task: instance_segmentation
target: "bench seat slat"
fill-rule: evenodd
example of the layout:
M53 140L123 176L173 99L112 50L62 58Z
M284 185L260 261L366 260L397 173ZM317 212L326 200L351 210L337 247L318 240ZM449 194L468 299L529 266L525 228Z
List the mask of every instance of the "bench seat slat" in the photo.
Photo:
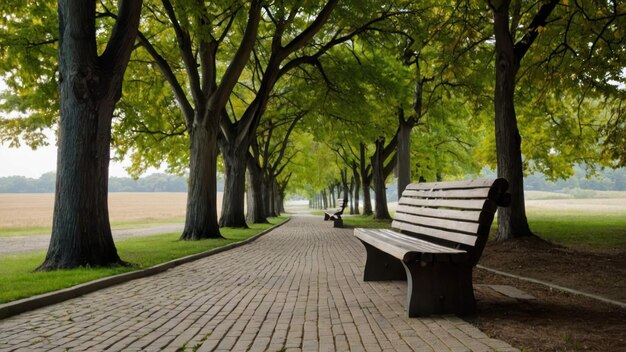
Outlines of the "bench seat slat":
M397 210L394 219L405 222L416 224L420 224L425 225L429 227L434 227L448 230L471 233L476 233L478 230L479 224L475 222L467 222L447 219L443 219L419 216L408 214L402 213Z
M392 227L402 230L418 234L420 234L445 240L458 243L474 246L476 242L476 236L464 234L458 232L454 232L436 229L413 224L395 220L392 223Z
M458 190L460 189L446 190L406 190L402 193L402 197L419 198L453 198L460 199L483 198L483 199L487 197L490 189L488 188L479 188L475 189L466 189Z
M479 219L481 212L476 210L464 210L444 209L428 208L406 205L399 205L395 213L403 212L401 213L426 216L435 218L450 219L458 220L477 221Z
M485 203L485 199L475 199L461 200L453 199L455 200L445 199L430 199L408 198L402 197L399 204L406 205L420 206L431 207L443 207L463 209L468 209L479 210L483 209Z
M404 235L390 230L382 229L372 229L356 228L354 234L357 238L378 248L401 260L409 253L451 254L464 254L466 251L461 250L438 245L433 243L416 238Z

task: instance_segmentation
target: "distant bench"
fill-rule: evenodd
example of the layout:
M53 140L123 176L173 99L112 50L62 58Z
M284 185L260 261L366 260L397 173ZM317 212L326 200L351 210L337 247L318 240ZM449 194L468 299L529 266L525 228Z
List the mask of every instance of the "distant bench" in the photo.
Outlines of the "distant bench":
M478 262L487 241L491 225L498 206L508 206L511 197L506 192L508 183L505 179L410 184L402 194L391 226L400 231L358 228L354 230L354 235L364 244L367 254L364 275L364 281L395 280L408 280L407 309L409 317L451 313L462 315L474 313L476 308L472 282L472 269Z
M342 216L344 210L348 203L347 199L339 199L338 202L339 207L336 211L332 212L325 212L324 217L324 221L332 220L334 224L333 223L333 227L343 227L343 221L341 217L341 214Z

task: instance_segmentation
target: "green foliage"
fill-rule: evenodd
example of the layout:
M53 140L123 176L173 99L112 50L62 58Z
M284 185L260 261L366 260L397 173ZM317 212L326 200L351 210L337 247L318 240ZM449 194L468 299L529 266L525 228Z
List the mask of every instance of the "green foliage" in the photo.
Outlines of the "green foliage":
M56 2L48 1L25 2L9 0L0 5L3 14L0 19L0 78L8 88L0 93L0 111L4 116L0 121L0 143L7 143L13 147L19 147L23 142L34 148L47 144L44 130L59 119L57 85L57 21Z
M298 152L285 172L293 172L290 184L296 189L318 189L336 178L346 162L330 155L342 145L346 155L354 154L361 142L369 144L380 136L391 138L397 126L396 109L412 110L416 82L423 80L422 113L420 124L412 131L413 175L431 180L476 172L477 164L495 165L495 146L493 122L493 30L486 2L448 1L394 2L355 0L338 3L324 28L305 45L284 60L307 57L316 59L288 72L277 81L263 118L277 120L301 110L308 112L293 135L289 150ZM626 166L625 90L618 85L624 84L626 9L619 1L613 6L585 0L561 2L525 57L518 75L516 106L526 173L540 172L551 180L572 176L576 165L584 162L591 173L604 166ZM4 15L0 20L0 77L8 87L0 97L0 141L16 147L23 143L35 147L47 144L43 131L58 121L57 62L57 2L47 1L24 2L6 0L0 6ZM122 99L117 105L113 127L113 144L116 159L131 159L130 173L136 177L150 167L159 167L166 162L169 173L184 174L189 163L188 126L172 91L145 47L134 51L125 78ZM303 32L325 3L291 0L265 3L254 52L226 107L233 122L241 117L258 92L269 59L276 18L289 18L280 45L285 45ZM216 85L231 61L245 29L248 2L219 0L207 3L188 0L172 1L182 28L190 31L195 58L199 60L200 49L195 38L216 39L226 34L217 52ZM187 100L193 102L188 74L183 65L174 30L160 1L150 0L145 1L140 30L171 68ZM99 51L104 48L116 9L116 1L98 2ZM519 1L510 18L515 27L524 29L532 19L537 2ZM372 22L364 31L318 55L320 48L383 14L384 20ZM514 33L516 41L528 34L517 28Z

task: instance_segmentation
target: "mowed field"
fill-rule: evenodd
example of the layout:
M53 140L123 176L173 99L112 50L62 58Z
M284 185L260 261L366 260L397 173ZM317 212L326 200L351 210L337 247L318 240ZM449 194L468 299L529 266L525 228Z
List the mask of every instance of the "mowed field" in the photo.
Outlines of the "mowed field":
M151 223L161 223L180 222L184 221L187 193L150 193L146 192L136 193L115 192L109 194L109 206L110 220L113 226L144 226ZM0 236L14 234L44 233L51 227L54 202L54 194L0 194ZM222 193L218 191L218 213L221 208Z

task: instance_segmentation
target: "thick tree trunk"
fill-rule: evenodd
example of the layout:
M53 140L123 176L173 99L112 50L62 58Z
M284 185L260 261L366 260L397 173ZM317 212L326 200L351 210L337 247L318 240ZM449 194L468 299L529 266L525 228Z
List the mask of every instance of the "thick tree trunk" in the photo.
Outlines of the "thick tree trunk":
M509 11L508 4L506 0L498 9L494 9L494 25L496 40L496 68L495 109L495 124L497 159L497 170L498 176L507 179L509 183L509 190L511 194L511 205L507 208L498 208L498 234L496 239L499 241L532 235L526 216L523 185L523 167L521 155L521 137L518 130L514 102L515 80L516 74L519 68L519 62L516 58L514 46L509 30Z
M221 214L219 222L220 227L247 228L245 213L245 178L247 162L247 156L248 150L240 148L222 147L221 150L224 163L225 181Z
M411 133L414 123L410 118L407 122L404 118L403 110L400 110L399 117L398 143L397 150L397 193L399 198L406 187L411 181L411 171L410 148L410 143Z
M42 271L73 268L83 266L104 266L122 264L113 241L108 214L108 170L110 158L111 123L115 103L120 99L123 77L137 32L142 1L120 4L118 18L104 52L98 57L95 20L96 10L96 1L80 1L60 0L58 4L59 26L59 66L60 114L55 200L51 238L46 258L38 269Z
M196 124L190 134L190 169L185 226L181 240L195 240L221 237L217 220L217 192L216 188L217 178L216 168L217 164L217 126L210 128L202 124Z
M263 195L263 187L262 170L253 156L249 154L247 162L247 211L246 220L250 223L268 223Z
M62 87L60 131L58 144L57 175L52 234L46 258L38 270L51 270L71 268L82 266L103 266L123 263L117 253L112 237L108 214L108 169L110 157L110 123L114 102L76 99L70 87Z
M388 209L386 195L384 165L384 139L378 139L376 142L376 150L374 155L372 158L372 177L374 185L375 199L375 205L374 218L382 220L385 219L391 219Z

